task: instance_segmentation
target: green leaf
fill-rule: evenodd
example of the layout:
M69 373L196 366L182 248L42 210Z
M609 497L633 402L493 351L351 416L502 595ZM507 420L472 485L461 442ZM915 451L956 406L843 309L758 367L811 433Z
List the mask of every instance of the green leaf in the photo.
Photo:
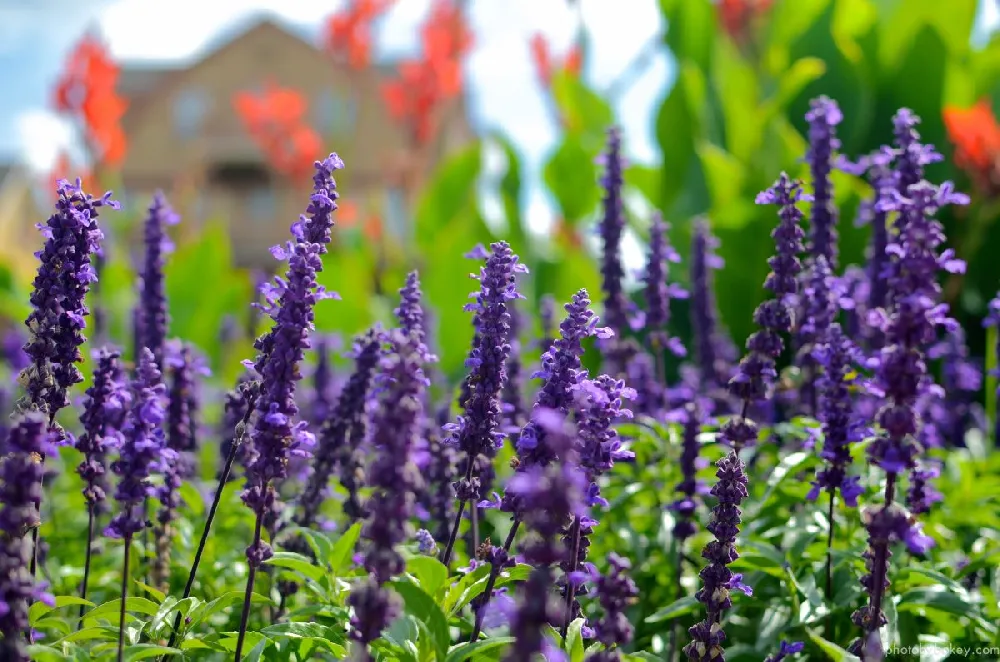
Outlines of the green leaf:
M733 41L728 39L723 39L716 42L716 50L713 61L712 79L715 83L714 90L720 106L725 136L725 148L739 162L748 162L760 144L762 132L757 75L749 62L741 57Z
M444 661L447 662L463 662L468 659L472 658L478 654L483 654L505 646L515 641L514 637L491 637L493 638L472 642L468 642L452 647Z
M564 71L557 71L552 79L552 95L563 121L567 133L587 134L587 139L602 141L606 131L614 122L614 115L608 103L592 90L588 88L581 78ZM596 148L600 145L589 144L590 147Z
M54 606L49 606L41 602L34 602L29 609L29 623L33 626L44 616L54 610L69 606L79 606L81 605L93 608L95 606L92 602L73 596L56 596Z
M318 582L325 576L325 571L321 568L317 566L307 557L299 553L280 551L282 552L274 552L273 556L265 562L269 565L290 569L300 573L314 582Z
M970 616L975 607L967 594L951 591L942 586L930 586L911 589L899 596L897 603L898 612L911 611L920 611L924 609L930 609L952 615L965 617Z
M568 629L564 648L568 653L570 662L583 662L585 651L582 633L582 628L585 622L585 618L577 618L572 621Z
M476 184L481 171L481 143L477 141L450 157L439 165L430 182L423 192L416 206L415 222L416 236L422 251L433 254L433 249L440 236L441 231L457 219L463 216L468 208L476 205Z
M706 142L699 145L697 150L711 197L711 210L713 222L719 227L737 229L743 226L752 219L755 212L755 208L747 203L743 188L746 179L744 166L735 156L716 146Z
M765 118L769 120L773 114L783 111L802 91L805 87L822 76L826 71L826 64L822 59L813 57L804 57L799 59L781 76L777 91L765 104Z
M245 596L245 592L241 590L228 592L213 600L199 605L193 609L189 616L191 620L190 627L192 628L203 621L235 604L242 602ZM273 604L270 599L258 593L254 593L251 597L251 604Z
M121 599L114 599L98 606L85 614L84 623L91 623L99 618L104 618L117 624L121 606ZM155 615L159 609L159 605L145 598L135 597L129 597L126 601L126 613L139 613L151 616Z
M544 181L556 200L563 218L569 225L575 225L595 208L599 200L600 193L597 183L597 172L594 160L598 153L598 148L588 148L580 137L568 133L545 164L543 170Z
M266 648L274 642L265 637L262 637L258 643L244 655L243 660L250 662L259 662L262 658Z
M353 554L355 548L360 535L361 523L357 522L341 535L331 549L327 558L327 563L332 573L338 577L343 575L345 569L349 567Z
M808 632L808 637L827 655L829 660L836 662L860 662L859 658L849 653L844 649L812 632Z
M124 658L130 662L162 656L170 656L182 654L180 649L152 644L136 644L125 649L124 654Z
M199 520L205 515L205 503L204 498L195 486L190 482L186 481L179 488L178 493L186 506L191 512L192 519ZM164 600L161 592L159 600Z
M290 622L276 624L263 628L260 632L265 635L272 638L307 639L325 640L331 643L344 644L345 636L332 627L312 622Z
M691 2L687 0L660 0L660 5L667 27L665 42L678 60L687 61L703 70L707 70L710 64L717 33L715 11L710 3L700 2Z
M696 610L700 604L697 599L692 596L686 596L660 609L645 619L645 623L656 623L677 618L679 616L688 614Z
M863 59L863 52L858 40L865 35L876 25L878 17L878 10L870 0L838 0L835 4L832 26L832 32L833 38L840 52L850 61L857 64Z
M407 571L417 579L420 586L428 595L437 596L440 590L447 582L449 573L447 568L435 558L427 556L418 556L407 560Z
M81 629L71 633L59 639L56 643L67 643L98 640L117 640L118 626L94 626Z
M450 637L447 618L445 614L432 597L415 584L404 581L397 581L392 583L393 588L402 596L408 613L426 626L437 652L437 659L442 660L446 658L450 642Z
M69 657L58 650L52 647L39 644L32 644L27 647L29 658L34 662L62 662L66 660L72 660L73 658Z
M447 612L453 615L484 590L491 567L487 565L480 565L471 572L466 574L449 588L444 598L443 607Z

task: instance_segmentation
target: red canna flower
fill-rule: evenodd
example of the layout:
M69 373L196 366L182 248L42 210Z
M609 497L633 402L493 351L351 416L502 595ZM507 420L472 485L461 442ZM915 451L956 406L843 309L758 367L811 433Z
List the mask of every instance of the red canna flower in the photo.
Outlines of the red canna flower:
M995 168L1000 154L1000 128L988 101L982 100L971 108L963 109L952 106L946 106L943 112L943 119L949 139L955 146L955 162L958 167L974 175L990 172Z
M233 97L233 104L248 132L268 157L273 167L280 173L295 181L305 180L312 169L316 154L322 150L322 138L305 120L309 106L301 92L293 89L280 87L272 82L267 82L262 93L240 92Z
M101 40L93 34L85 34L73 49L54 90L53 105L58 112L69 115L82 123L87 143L92 151L94 160L100 165L106 167L115 167L121 164L125 156L127 143L120 121L129 105L116 91L119 73L119 68Z
M556 68L575 77L580 75L582 68L582 50L576 43L571 47L561 62L554 63L548 42L542 33L535 33L530 40L529 45L537 76L542 85L546 88L550 87L552 79Z
M371 23L391 6L395 0L353 0L342 10L329 17L324 28L324 47L333 57L346 61L353 69L361 69L369 65L371 49Z
M450 0L436 0L428 17L421 29L423 52L419 59L406 60L400 63L397 78L382 84L382 96L390 114L406 124L412 138L418 144L427 144L436 133L436 113L443 103L461 92L462 82L461 59L472 46L472 37L460 8Z
M738 41L744 41L749 27L755 19L767 12L772 4L772 0L719 0L718 5L719 20L724 30L734 39Z

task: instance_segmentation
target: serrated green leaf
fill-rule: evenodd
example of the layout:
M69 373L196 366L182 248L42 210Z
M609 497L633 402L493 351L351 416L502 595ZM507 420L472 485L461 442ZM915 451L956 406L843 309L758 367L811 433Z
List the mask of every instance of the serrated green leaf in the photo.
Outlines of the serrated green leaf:
M397 581L392 583L392 587L402 596L408 613L425 625L431 636L437 652L437 659L442 660L446 658L450 641L448 622L445 614L432 597L415 584L405 581Z
M431 596L437 596L448 580L448 569L439 561L435 558L427 556L418 556L407 560L407 571L417 579L420 586Z
M345 570L351 562L354 550L360 535L361 527L361 523L357 522L341 535L331 549L327 559L327 563L331 571L335 577L343 576Z
M319 582L326 574L324 570L313 563L312 560L305 556L294 552L281 551L274 553L272 557L265 562L272 566L290 569L300 573L312 581Z
M583 662L585 651L582 633L582 628L586 621L582 618L577 618L572 621L568 629L564 648L568 654L570 662Z

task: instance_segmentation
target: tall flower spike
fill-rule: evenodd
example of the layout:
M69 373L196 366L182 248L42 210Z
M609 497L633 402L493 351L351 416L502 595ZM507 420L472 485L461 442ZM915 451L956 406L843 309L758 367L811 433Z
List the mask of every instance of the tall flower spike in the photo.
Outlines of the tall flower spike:
M679 339L670 336L668 330L670 319L670 301L674 298L686 298L687 293L677 285L668 282L668 272L669 264L680 263L680 256L669 243L667 235L669 226L657 212L654 216L650 229L649 251L644 276L646 309L645 314L645 321L651 343L656 350L668 349L674 356L685 356L686 349Z
M723 261L714 253L719 245L718 239L711 234L707 221L702 219L695 223L692 241L690 265L691 291L691 323L694 339L694 356L703 392L718 401L718 391L723 388L729 378L726 362L721 350L721 339L713 281L711 271L722 267Z
M332 371L330 363L330 341L326 338L322 337L317 340L315 349L316 363L313 373L313 397L311 409L311 420L315 426L322 426L329 416L331 409Z
M123 431L123 439L118 460L113 463L112 468L119 477L115 497L119 505L119 511L107 528L106 535L117 538L128 538L149 526L143 508L146 497L155 495L155 489L151 481L152 475L163 470L176 459L176 453L166 445L163 427L166 417L164 409L165 391L161 376L151 351L145 347L141 353L139 366L133 389L135 399L127 417Z
M596 639L604 645L604 650L592 654L586 659L590 662L616 662L622 658L618 649L628 644L633 639L634 629L626 613L630 604L638 595L638 588L628 574L631 569L631 564L627 559L612 552L608 558L609 571L595 580L595 588L603 613L594 625Z
M549 445L558 459L546 466L536 465L513 476L507 486L524 506L522 513L530 535L522 544L523 557L534 568L524 588L510 627L514 642L505 660L511 662L531 659L552 644L544 638L543 629L550 622L564 622L564 610L552 600L552 567L567 554L559 535L571 518L585 518L587 513L584 503L585 477L576 465L572 434L564 416L553 410L538 407L533 413L533 424L546 431Z
M438 358L430 352L427 343L427 335L425 321L425 312L423 308L421 286L418 271L412 271L407 275L404 286L399 292L400 298L399 306L394 312L400 326L405 333L411 333L415 335L420 350L423 354L425 363L435 362Z
M330 153L328 157L314 163L313 190L305 215L301 215L298 222L292 229L293 236L304 242L317 245L319 254L325 254L331 239L331 231L334 225L333 212L338 209L337 200L339 198L334 177L335 172L345 167L341 158L335 153ZM322 261L317 269L322 272Z
M836 316L838 309L836 300L839 288L826 257L822 255L811 256L808 267L801 275L803 295L800 299L798 308L801 318L797 322L795 337L798 348L795 363L801 368L805 378L801 386L799 395L800 405L808 415L818 416L819 400L819 390L817 386L819 367L816 362L815 351L817 345L823 343L827 333Z
M473 508L477 508L481 495L480 478L476 469L481 459L492 459L503 443L501 393L507 378L506 363L510 353L510 316L507 309L510 301L523 297L516 291L516 275L527 271L505 241L492 244L484 266L476 277L480 282L480 290L474 303L466 305L465 309L474 312L478 339L465 363L470 370L469 381L470 395L457 422L446 427L449 434L447 442L459 450L466 474L454 484L459 507L449 541L442 557L445 563L449 561L466 503L471 502Z
M25 323L29 330L29 339L24 348L32 363L20 374L26 390L26 401L19 405L20 410L31 409L44 411L52 421L59 410L68 405L67 390L84 379L77 366L82 359L80 348L84 341L85 318L88 313L85 298L96 276L90 258L97 250L103 236L97 222L101 207L120 208L109 192L96 199L83 191L80 179L73 184L61 179L57 187L56 211L45 224L38 226L45 238L44 246L37 256L40 262L30 299L32 310Z
M703 489L696 476L698 467L699 447L698 436L701 430L702 420L702 412L697 402L693 401L686 404L681 412L683 428L680 464L682 479L676 486L678 497L670 506L676 517L673 534L680 542L694 535L697 529L694 519L694 514L697 506L696 497Z
M840 148L840 142L836 136L836 127L842 121L843 116L836 102L826 97L820 97L811 101L810 109L806 116L809 126L809 148L807 154L807 159L813 184L813 201L811 209L809 246L811 255L825 258L832 270L836 272L838 260L837 209L833 199L833 187L831 179L834 152Z
M523 399L522 384L521 344L520 339L522 313L516 305L508 306L510 332L509 336L511 349L506 364L507 379L504 384L502 396L507 431L513 435L512 439L516 444L516 432L525 422L525 407Z
M0 659L16 662L30 662L25 643L25 637L29 631L29 606L36 600L55 607L54 599L43 591L44 585L36 582L29 569L32 545L28 532L41 524L37 506L41 497L44 468L38 458L54 452L46 420L41 414L30 412L13 421L6 443L7 454L0 466L0 550Z
M613 127L607 131L606 151L597 160L605 169L600 182L603 188L602 213L599 228L602 245L601 271L605 322L615 334L615 338L607 343L607 357L612 364L611 374L623 372L628 359L623 353L624 334L629 329L628 310L629 301L623 289L624 273L621 254L621 243L625 228L625 215L623 195L624 173L620 128Z
M76 470L85 484L83 493L89 508L99 509L105 500L108 487L106 476L107 451L121 446L122 440L121 431L132 397L126 386L124 372L120 363L120 353L115 350L102 349L95 353L96 364L92 385L87 389L81 421L83 432L77 439L76 447L85 457Z
M360 455L366 427L366 408L375 372L382 356L383 331L376 326L357 338L351 354L356 366L339 396L333 412L320 430L312 470L299 499L300 511L296 518L296 525L307 528L315 524L333 472L339 467L341 482L348 494L342 508L350 521L360 519L364 514L360 500L360 490L363 485L364 462Z
M168 324L168 309L165 291L164 276L165 254L171 250L171 244L166 232L166 227L179 222L179 217L169 206L162 192L156 191L145 221L144 228L145 253L139 306L141 318L142 346L147 347L151 350L160 370L164 370L164 356Z
M988 374L993 377L1000 377L1000 291L989 303L987 313L983 321L984 328L992 328L995 335L994 347L986 349L994 353L997 367ZM994 408L996 420L990 422L993 426L993 437L995 445L1000 439L1000 381L996 390L993 394L987 393L986 397L994 397L995 404Z
M409 522L413 515L415 497L422 487L422 478L413 461L412 454L422 431L423 403L427 381L422 368L424 360L418 337L395 328L389 334L390 351L383 357L382 368L385 377L373 421L373 446L379 450L370 472L374 492L369 505L370 513L362 531L364 542L363 559L370 577L352 590L348 601L355 613L351 620L351 637L365 645L375 641L400 611L399 597L384 587L393 577L402 573L405 565L398 547L412 538Z
M226 393L224 399L224 407L222 420L219 432L222 440L220 447L220 477L222 468L225 464L233 446L237 441L238 432L237 428L247 415L248 403L243 392L243 386L250 380L249 375L244 374L239 380L235 389ZM242 464L245 451L245 445L242 452L237 458ZM234 477L231 472L228 479L233 481Z

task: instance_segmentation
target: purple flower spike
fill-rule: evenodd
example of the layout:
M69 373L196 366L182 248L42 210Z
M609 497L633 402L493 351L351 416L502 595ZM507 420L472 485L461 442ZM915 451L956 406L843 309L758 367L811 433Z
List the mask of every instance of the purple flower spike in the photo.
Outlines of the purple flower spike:
M667 235L669 227L658 213L654 217L650 230L649 251L646 270L644 276L646 305L645 325L650 331L650 339L655 349L666 349L676 356L684 356L686 352L679 339L671 337L668 332L670 317L670 301L674 298L686 298L687 293L677 285L668 282L668 264L680 262L680 256L669 243Z
M123 440L117 461L111 467L120 478L115 494L120 510L106 529L106 535L116 538L128 538L149 526L143 507L146 497L155 495L155 489L151 481L152 474L166 470L176 459L176 452L167 447L163 428L166 418L164 407L165 391L161 376L151 351L147 348L143 348L134 385L135 400L126 420L123 432Z
M397 329L389 333L390 350L382 360L384 381L373 423L373 446L379 450L370 472L370 483L374 490L369 507L370 514L362 531L364 542L364 566L370 577L351 592L348 603L356 610L351 622L353 638L366 645L377 639L401 608L398 597L383 586L404 571L405 564L398 547L411 538L409 521L412 517L415 498L422 488L423 480L413 461L412 455L421 434L424 394L427 382L423 372L423 351L415 334L408 335Z
M768 656L765 660L765 662L783 662L786 658L797 654L804 650L804 642L788 642L783 640L780 643L778 652L773 655Z
M609 571L595 580L595 591L604 613L594 624L596 639L604 645L604 650L593 654L587 658L592 662L616 662L622 658L618 648L626 645L632 640L634 629L627 615L627 610L638 594L638 589L634 581L628 576L631 566L628 560L612 552L608 558Z
M77 439L76 448L84 455L84 459L76 469L85 484L83 493L89 508L101 508L109 488L106 478L106 458L108 451L120 447L123 440L121 432L125 417L132 400L131 394L128 390L118 351L103 349L97 352L92 386L87 389L81 421L83 432Z
M809 125L809 148L807 155L814 191L811 212L811 221L809 249L812 255L824 258L832 270L836 270L838 257L837 228L838 213L833 198L833 188L831 178L834 154L840 147L840 142L836 136L836 126L844 119L836 102L826 97L820 97L811 101L810 111L805 115Z
M673 534L677 539L682 541L694 535L698 529L693 518L697 505L696 499L703 489L696 477L700 446L698 438L702 423L702 414L697 402L688 402L680 413L683 425L682 442L682 452L680 460L682 479L676 487L678 497L669 508L675 513L676 519Z
M44 247L36 254L40 262L30 299L32 310L25 323L29 331L29 339L24 348L32 363L20 374L26 390L26 400L18 405L19 410L41 410L53 420L58 411L69 404L67 390L84 379L77 366L82 359L81 347L84 342L85 318L89 312L84 300L97 275L91 264L92 255L98 250L103 236L97 222L101 207L120 208L109 192L96 199L84 192L79 179L73 184L61 179L57 185L56 211L40 229L45 239Z
M54 607L53 597L44 591L44 585L36 581L30 572L31 540L29 533L41 524L38 507L42 494L42 481L44 470L40 457L53 452L52 436L47 430L47 421L40 413L29 412L13 421L6 443L7 454L0 467L0 579L0 659L16 662L30 662L24 636L29 627L29 605L38 601Z
M334 225L333 212L339 209L336 202L339 197L333 173L345 167L344 162L336 153L331 153L326 159L314 162L313 191L306 212L292 228L292 234L297 240L317 245L319 254L325 254L331 239L331 231ZM318 271L322 271L322 263L319 264Z
M731 366L726 359L725 339L719 326L717 306L712 275L712 271L721 267L721 260L715 252L720 244L718 238L711 234L707 221L702 219L695 223L691 249L690 272L691 284L691 323L694 340L694 362L698 370L699 392L704 393L720 405L726 396L721 392L731 376Z
M180 219L169 206L162 192L157 191L154 195L144 226L145 257L142 275L142 282L139 305L143 346L151 350L160 369L164 369L164 356L168 322L168 310L165 289L164 275L165 255L173 248L166 233L166 226L177 224Z
M427 337L425 319L425 314L422 304L422 295L418 271L412 271L407 275L404 286L400 291L400 306L394 311L400 326L405 333L414 333L425 357L424 362L429 363L437 361L437 357L432 354L427 346Z
M601 270L604 297L605 321L620 339L629 326L627 314L628 300L623 288L624 271L621 256L621 242L625 227L624 203L622 193L624 183L621 138L620 130L616 127L608 130L606 151L600 161L605 169L601 182L604 193L602 205L602 216L599 226L599 230L603 246Z

